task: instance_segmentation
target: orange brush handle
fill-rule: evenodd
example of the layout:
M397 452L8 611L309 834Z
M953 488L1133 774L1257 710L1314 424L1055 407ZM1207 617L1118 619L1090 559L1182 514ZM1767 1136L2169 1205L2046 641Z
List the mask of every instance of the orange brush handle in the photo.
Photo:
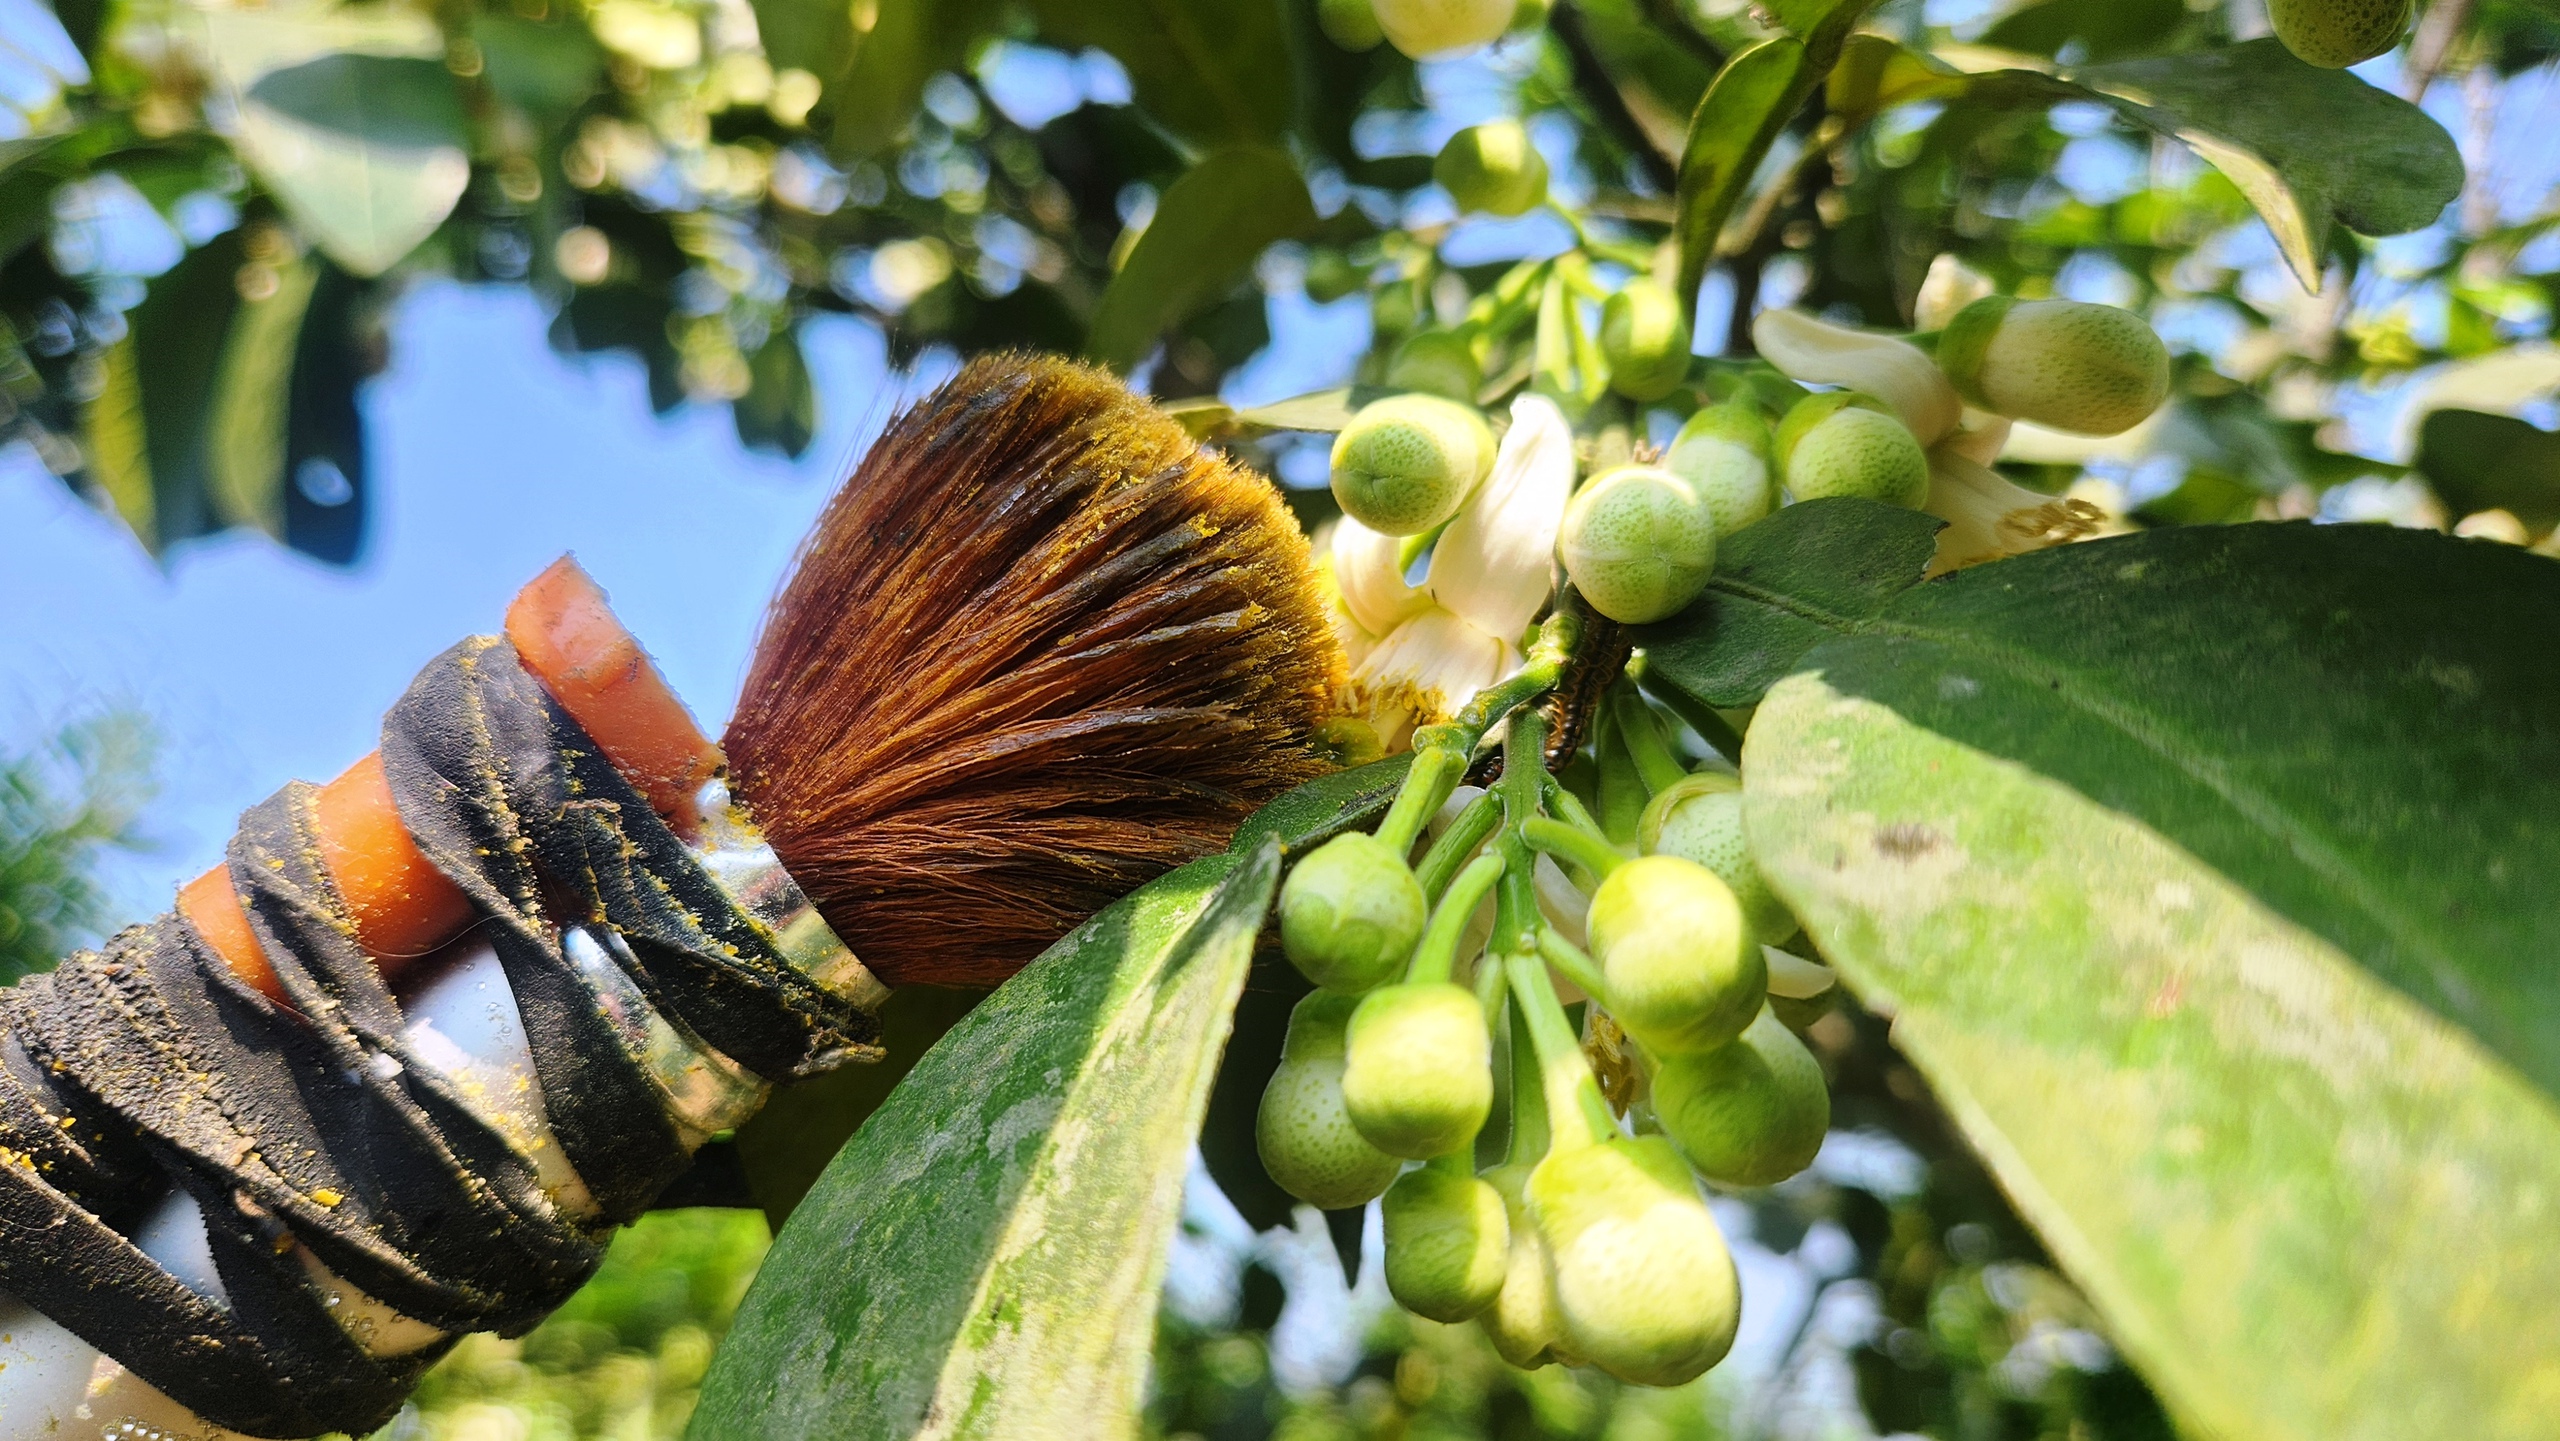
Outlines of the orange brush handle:
M609 611L603 591L566 555L522 589L507 611L505 631L527 669L596 743L605 756L681 834L695 827L694 800L702 784L717 772L721 758L636 641ZM367 756L318 791L314 817L323 863L353 913L359 942L387 978L459 934L472 915L468 901L419 851L399 819L378 752ZM180 889L177 907L237 975L273 999L282 991L258 944L225 869L217 866Z

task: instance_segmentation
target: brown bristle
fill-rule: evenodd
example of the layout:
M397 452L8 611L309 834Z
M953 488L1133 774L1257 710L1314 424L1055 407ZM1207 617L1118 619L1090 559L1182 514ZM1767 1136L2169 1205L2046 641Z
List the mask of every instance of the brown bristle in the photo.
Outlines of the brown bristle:
M725 742L737 793L826 919L885 982L987 983L1006 977L1090 913L1161 871L1221 846L1253 807L1324 769L1309 743L1342 664L1313 586L1307 544L1270 482L1209 452L1107 373L1053 358L985 357L891 423L823 515L769 617Z

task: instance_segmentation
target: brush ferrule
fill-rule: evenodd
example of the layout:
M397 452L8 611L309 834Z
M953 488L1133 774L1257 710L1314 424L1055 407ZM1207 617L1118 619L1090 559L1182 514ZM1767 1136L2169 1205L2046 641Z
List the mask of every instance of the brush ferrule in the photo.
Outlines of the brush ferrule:
M734 802L724 780L714 779L703 786L698 802L703 828L687 849L747 913L770 932L776 949L785 961L825 989L865 1011L876 1012L890 991L827 924L745 811Z

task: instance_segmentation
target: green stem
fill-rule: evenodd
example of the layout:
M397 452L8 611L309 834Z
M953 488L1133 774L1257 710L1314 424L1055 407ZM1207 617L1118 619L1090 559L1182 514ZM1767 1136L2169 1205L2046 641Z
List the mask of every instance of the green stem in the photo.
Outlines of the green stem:
M1490 853L1478 857L1459 873L1432 914L1408 971L1409 982L1447 982L1453 974L1458 944L1474 914L1504 872L1506 862L1501 854Z
M1543 957L1594 1000L1606 1005L1605 980L1596 962L1551 926L1541 926L1538 938L1538 948Z
M1542 1077L1522 1002L1515 995L1506 1010L1508 1033L1512 1108L1506 1161L1519 1164L1533 1163L1546 1152L1550 1139ZM1487 969L1505 970L1501 965L1489 965Z
M1463 774L1486 733L1506 716L1554 687L1584 634L1578 615L1559 610L1542 625L1520 672L1477 693L1449 723L1422 727L1414 735L1414 759L1387 817L1378 828L1377 837L1399 855L1408 852L1427 819L1436 812Z
M1465 765L1466 756L1435 747L1418 749L1387 817L1381 822L1376 836L1398 857L1407 854L1427 819L1436 812Z
M1547 808L1554 817L1585 832L1606 844L1606 833L1579 798L1556 777L1550 775L1544 780L1543 791ZM1581 890L1587 893L1597 886L1599 878L1576 863L1567 862L1567 877Z
M1649 793L1658 794L1684 777L1687 773L1664 739L1658 720L1639 690L1632 683L1613 686L1608 696L1617 728Z
M1741 761L1743 738L1719 712L1676 687L1647 676L1644 662L1639 660L1631 672L1648 695L1663 704L1688 725L1712 748L1738 767Z
M1507 977L1504 967L1487 956L1479 961L1473 978L1475 993L1490 1026L1500 1017L1507 990Z
M1494 948L1505 953L1527 947L1541 921L1535 892L1534 858L1521 839L1521 826L1538 817L1538 807L1547 777L1542 760L1547 731L1546 716L1532 708L1515 713L1505 739L1505 769L1499 784L1507 821L1498 843L1508 865L1496 923Z
M1586 1147L1617 1130L1554 990L1542 957L1528 953L1512 953L1504 957L1514 996L1521 1001L1537 1055L1555 1149L1568 1151Z
M1501 819L1501 803L1495 794L1487 791L1469 803L1429 849L1414 871L1427 900L1436 904L1462 864L1496 827Z
M1427 1169L1437 1171L1463 1179L1471 1179L1474 1175L1474 1147L1469 1144L1430 1159L1425 1165Z
M1599 838L1565 822L1542 816L1533 818L1518 828L1522 838L1530 848L1581 866L1599 880L1604 880L1625 859L1615 849Z

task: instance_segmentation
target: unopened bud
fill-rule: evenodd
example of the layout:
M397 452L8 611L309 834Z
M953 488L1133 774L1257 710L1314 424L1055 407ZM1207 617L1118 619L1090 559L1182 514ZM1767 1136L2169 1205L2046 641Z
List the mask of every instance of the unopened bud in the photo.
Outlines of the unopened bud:
M1390 1187L1382 1202L1386 1279L1391 1293L1406 1310L1433 1320L1452 1323L1472 1318L1493 1304L1503 1285L1509 1261L1509 1226L1502 1195L1482 1180L1445 1171L1434 1165L1408 1172Z
M1549 170L1524 125L1514 120L1497 120L1463 129L1452 136L1435 159L1431 174L1464 211L1506 216L1522 215L1545 201Z
M1442 1155L1470 1142L1488 1117L1492 1105L1491 1046L1483 1009L1471 991L1445 981L1390 985L1367 994L1354 1013L1346 1034L1345 1102L1353 1122L1372 1144L1391 1154L1416 1159Z
M1726 403L1702 408L1691 416L1673 440L1661 464L1687 481L1714 517L1719 540L1766 516L1775 505L1775 489L1770 462L1771 441L1769 426L1756 406L1739 397Z
M1733 893L1755 938L1766 944L1788 939L1798 926L1750 858L1742 828L1740 782L1735 776L1706 772L1684 778L1657 795L1641 816L1638 835L1644 853L1678 857L1710 869Z
M1481 384L1481 368L1466 337L1447 330L1419 331L1398 345L1388 363L1384 381L1391 388L1425 393L1461 402L1471 402Z
M1282 887L1279 903L1282 947L1294 966L1316 986L1356 995L1393 978L1413 951L1427 919L1427 901L1405 860L1373 835L1351 831L1328 840L1297 863Z
M1678 387L1690 369L1691 332L1678 297L1668 288L1647 280L1633 280L1611 295L1603 305L1600 338L1603 355L1610 368L1610 386L1620 394L1639 403L1659 400Z
M1572 497L1559 535L1558 552L1575 587L1592 606L1611 619L1630 624L1650 622L1677 613L1700 593L1713 571L1717 534L1713 515L1683 478L1658 466L1624 465L1594 478Z
M1301 1001L1291 1016L1282 1061L1265 1087L1256 1122L1256 1144L1267 1173L1289 1194L1321 1209L1338 1210L1362 1205L1384 1193L1402 1167L1402 1161L1375 1148L1353 1126L1343 1103L1344 1031L1355 1000L1319 991Z
M2170 380L2169 354L2143 318L2117 307L2064 300L2022 300L1992 295L1967 306L1946 329L1939 343L1939 362L1960 393L1977 406L2007 417L2079 434L2113 436L2149 418L2165 398Z
M1331 456L1331 488L1344 511L1374 531L1397 536L1423 533L1453 516L1490 471L1496 452L1495 440L1481 415L1470 407L1438 396L1407 394L1380 399L1363 408L1337 438Z
M1753 343L1763 357L1783 373L1802 382L1842 387L1880 399L1924 447L1934 444L1959 425L1963 407L1954 387L1927 354L1906 340L1837 324L1794 310L1767 310L1754 319L1752 329Z
M1618 866L1594 893L1589 914L1589 938L1607 984L1609 1009L1626 1031L1659 1056L1713 1049L1740 1034L1762 1007L1766 982L1765 962L1733 892L1711 870L1672 856L1646 856Z
M1787 488L1799 501L1836 496L1852 496L1915 509L1927 498L1929 481L1928 457L1913 434L1882 402L1856 392L1829 392L1807 396L1790 409L1777 428L1774 450Z
M2411 0L2268 0L2267 13L2272 29L2288 50L2307 64L2338 70L2368 60L2393 49L2408 29L2413 8Z
M1375 0L1376 15L1388 40L1402 53L1414 59L1434 58L1480 47L1500 37L1509 26L1516 7L1516 0Z
M1537 1165L1527 1184L1528 1207L1548 1250L1558 1312L1570 1350L1623 1382L1670 1387L1695 1378L1724 1357L1734 1340L1741 1302L1732 1257L1680 1156L1662 1137L1613 1138L1593 1146L1552 1153Z
M1496 1301L1477 1318L1503 1360L1521 1369L1534 1369L1565 1358L1557 1353L1564 1340L1545 1243L1528 1214L1524 1191L1533 1166L1520 1162L1493 1168L1482 1177L1504 1200L1509 1237L1505 1273Z
M1799 1038L1766 1009L1732 1044L1705 1053L1666 1058L1654 1074L1651 1100L1664 1131L1701 1174L1728 1185L1770 1186L1805 1169L1819 1150L1830 1121L1830 1097L1820 1065Z

